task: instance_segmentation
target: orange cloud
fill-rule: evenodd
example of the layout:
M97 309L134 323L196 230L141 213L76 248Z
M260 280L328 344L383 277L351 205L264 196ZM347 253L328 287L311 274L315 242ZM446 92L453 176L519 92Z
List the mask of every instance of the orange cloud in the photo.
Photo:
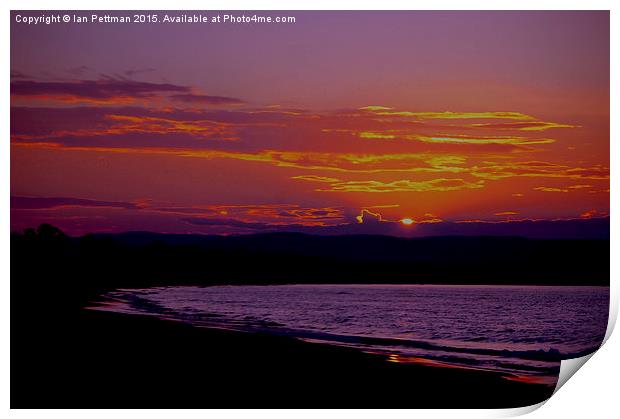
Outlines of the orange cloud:
M215 137L228 140L239 140L235 135L235 131L231 125L219 122L215 122L207 120L201 120L185 121L165 118L151 117L141 117L121 115L107 115L108 119L119 122L119 124L108 129L108 131L116 131L115 134L124 133L148 133L165 134L182 133L205 138L210 138Z
M585 219L605 217L606 217L610 214L608 212L604 212L596 210L597 209L593 209L588 211L583 212L580 216L580 218Z
M104 77L97 80L55 81L13 80L10 86L12 98L28 99L74 103L111 104L125 104L147 99L152 101L157 95L166 94L185 94L190 92L188 87L165 83L157 83L141 82L132 80L108 77Z
M185 216L191 215L205 219L216 218L225 215L231 220L247 223L261 222L271 225L286 225L292 223L300 225L317 226L330 225L344 221L346 217L342 208L330 207L306 207L294 204L260 204L238 205L202 205L182 206L158 205L148 202L137 208L145 212L164 213Z
M169 118L136 116L110 114L105 116L106 120L113 121L109 127L96 127L71 130L57 130L42 134L12 134L12 140L36 140L69 137L92 137L115 136L127 134L156 134L160 135L179 134L185 134L202 138L232 141L238 140L234 126L230 124L205 120L196 120L188 121Z

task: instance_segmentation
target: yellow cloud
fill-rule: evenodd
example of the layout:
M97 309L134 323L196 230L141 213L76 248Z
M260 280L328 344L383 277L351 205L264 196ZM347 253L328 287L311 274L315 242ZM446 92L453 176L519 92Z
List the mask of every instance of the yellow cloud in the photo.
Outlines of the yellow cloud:
M484 187L484 181L472 182L468 182L462 179L449 179L441 178L424 181L400 180L390 182L384 182L371 180L361 181L343 181L330 184L330 189L319 189L316 191L327 192L360 192L375 193L398 192L408 192L451 191L465 189L475 189Z
M553 187L544 187L540 186L542 187L536 187L532 189L534 190L544 192L560 192L564 193L568 192L568 189L557 188Z
M397 137L394 135L388 134L384 134L377 132L363 131L358 134L359 138L370 139L393 139Z
M557 178L580 179L604 180L609 179L609 169L599 165L584 168L580 167L574 167L546 162L528 161L530 162L510 162L506 163L484 162L484 165L472 167L469 171L471 175L485 179L496 180L513 177L538 177Z
M479 136L457 135L428 135L412 134L402 130L366 131L357 131L349 129L323 129L322 132L330 132L349 133L363 139L400 139L433 143L466 144L494 144L517 145L522 145L545 144L554 143L555 139L543 138L533 138L514 136Z
M204 137L211 137L215 135L226 135L232 137L235 132L231 124L206 120L200 120L186 121L167 118L153 117L142 117L123 115L106 115L106 119L118 122L119 123L99 133L95 130L95 135L103 135L133 133L149 133L160 134L183 133Z
M370 105L365 107L359 108L359 110L372 111L378 111L389 110L393 109L393 108L382 106Z
M189 149L154 147L119 147L77 146L54 143L38 142L12 142L12 146L27 148L52 149L92 152L167 155L192 158L215 159L220 158L265 163L281 167L328 171L347 173L378 173L399 172L422 173L457 173L469 171L466 167L459 167L467 161L464 156L445 154L418 153L384 154L365 154L264 150L253 153L207 149Z
M363 224L364 222L368 222L368 218L372 222L381 222L383 221L382 217L380 213L373 212L367 209L362 209L360 214L356 217L356 219L359 224Z
M373 209L396 208L400 207L400 204L387 204L385 205L376 205L364 207L368 209L370 208Z
M416 112L402 111L380 110L376 115L390 116L415 117L421 119L500 119L521 120L525 121L534 120L537 118L518 112L448 112Z
M505 136L485 137L449 136L408 136L405 138L432 143L443 143L466 144L502 144L521 145L544 144L554 143L555 140L546 138L538 139L531 139L524 137L509 137Z
M559 128L579 128L580 126L576 125L562 124L553 122L537 121L530 121L532 122L516 123L502 123L498 124L480 123L472 124L469 126L476 128L490 128L504 130L535 131L542 131L550 129Z
M299 180L303 180L317 182L324 182L328 183L337 182L341 180L336 178L327 177L312 175L300 175L298 176L293 176L292 179Z

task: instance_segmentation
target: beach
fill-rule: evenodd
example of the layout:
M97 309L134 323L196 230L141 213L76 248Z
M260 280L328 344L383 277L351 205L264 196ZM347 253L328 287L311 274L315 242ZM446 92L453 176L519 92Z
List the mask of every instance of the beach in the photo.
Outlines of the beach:
M552 395L553 387L505 379L505 375L493 372L410 363L391 362L384 356L368 354L353 349L305 342L287 337L202 328L146 316L120 314L82 309L70 317L43 317L29 327L12 333L11 404L13 408L335 408L468 408L521 407L541 402Z
M610 17L608 11L277 10L241 11L204 10L78 11L12 10L10 18L10 248L7 253L10 281L10 408L42 408L515 408L541 404L554 393L563 360L584 359L603 345L610 316Z
M539 384L501 370L482 370L453 364L448 367L421 355L396 357L359 346L354 348L307 341L308 335L275 334L269 324L266 330L233 331L216 327L222 321L192 323L186 315L195 309L181 300L165 299L166 303L178 302L177 322L151 308L141 315L88 309L103 303L111 292L157 287L199 286L214 292L219 288L209 286L293 282L299 269L276 270L277 264L258 265L244 260L254 279L230 279L235 272L222 277L216 263L218 258L230 261L235 250L204 249L177 244L152 246L147 243L124 244L104 238L70 238L60 235L11 236L11 408L509 408L536 404L551 396L555 383ZM302 298L274 298L284 303L266 311L273 320L306 322L288 326L327 325L336 323L311 317L322 312L296 302L330 301L326 294L313 292ZM500 314L539 312L531 309L534 299L526 297L494 301L488 288L450 287L440 288L460 293L473 293L479 315L484 307L492 311L486 317L499 319ZM436 324L432 319L449 320L453 315L471 319L470 311L461 303L456 311L442 315L433 311L442 307L432 299L412 300L429 326L412 328L417 334L441 325L442 332L449 330L448 324ZM238 310L237 314L267 320L252 304L226 306L232 295L209 299L209 295L189 296L187 300L209 305L209 310L199 312L206 316L221 309ZM388 317L372 324L388 325L405 317L390 319L389 310L361 308L363 315ZM338 288L331 301L354 301ZM398 307L377 295L369 301ZM279 316L289 309L301 310L299 316ZM268 260L290 261L275 251ZM550 281L566 277L561 272L546 279ZM541 287L537 301L548 301ZM573 295L567 287L566 295L587 296L588 290ZM482 335L474 331L462 336L474 338ZM324 279L318 272L305 280ZM444 301L468 301L452 296ZM488 240L476 238L469 243L484 243ZM497 325L507 327L506 317ZM213 238L193 237L200 242ZM275 243L271 238L260 246ZM302 237L304 242L316 237ZM580 307L571 302L567 307Z

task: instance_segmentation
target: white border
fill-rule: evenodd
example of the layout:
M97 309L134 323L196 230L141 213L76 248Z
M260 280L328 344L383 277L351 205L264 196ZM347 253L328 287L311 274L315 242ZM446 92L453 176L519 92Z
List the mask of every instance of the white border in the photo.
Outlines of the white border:
M10 106L10 67L9 62L10 40L9 3L4 1L5 14L0 37L3 47L3 66L5 82L2 86L2 112L0 116L4 133L3 151L0 155L0 196L2 216L0 234L1 304L0 321L2 325L2 335L0 373L0 399L3 408L0 413L27 418L40 416L65 418L90 416L99 417L166 417L170 415L186 417L201 417L236 418L250 415L257 418L313 418L317 416L368 418L374 417L409 418L414 415L425 417L502 417L526 413L533 409L448 411L444 410L365 410L327 411L305 410L264 410L260 411L228 410L198 411L194 410L172 411L129 410L125 411L94 410L30 411L9 411L9 354L10 273L9 242L10 227L9 216L10 177L9 127L8 118ZM611 79L612 92L611 115L618 115L618 51L618 2L610 0L565 1L531 0L510 1L472 0L465 1L447 0L439 2L415 2L403 0L372 1L368 0L346 1L331 0L297 1L272 0L254 1L247 0L209 1L175 0L174 2L158 0L115 0L86 2L75 0L58 0L52 3L40 0L24 0L13 4L13 8L23 10L87 10L91 9L110 10L344 10L518 10L611 10ZM612 336L602 349L596 353L577 377L571 380L539 410L532 417L557 417L580 418L586 415L599 418L614 417L618 410L617 394L619 342L617 336ZM619 232L617 218L611 217L612 297L608 337L618 313L618 248L616 240ZM613 169L618 159L618 119L611 118L611 162ZM611 176L611 214L618 206L617 177Z

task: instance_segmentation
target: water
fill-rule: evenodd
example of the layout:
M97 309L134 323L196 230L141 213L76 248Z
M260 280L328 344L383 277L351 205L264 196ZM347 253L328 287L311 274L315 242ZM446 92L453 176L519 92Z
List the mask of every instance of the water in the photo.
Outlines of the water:
M557 378L560 360L584 355L593 351L601 344L607 325L609 289L605 287L460 286L403 285L284 285L270 286L165 287L133 290L118 290L107 295L108 302L98 309L129 313L148 314L201 326L286 335L307 340L357 348L368 352L385 353L392 362L419 362L423 360L463 367L500 371L515 379L552 384Z

